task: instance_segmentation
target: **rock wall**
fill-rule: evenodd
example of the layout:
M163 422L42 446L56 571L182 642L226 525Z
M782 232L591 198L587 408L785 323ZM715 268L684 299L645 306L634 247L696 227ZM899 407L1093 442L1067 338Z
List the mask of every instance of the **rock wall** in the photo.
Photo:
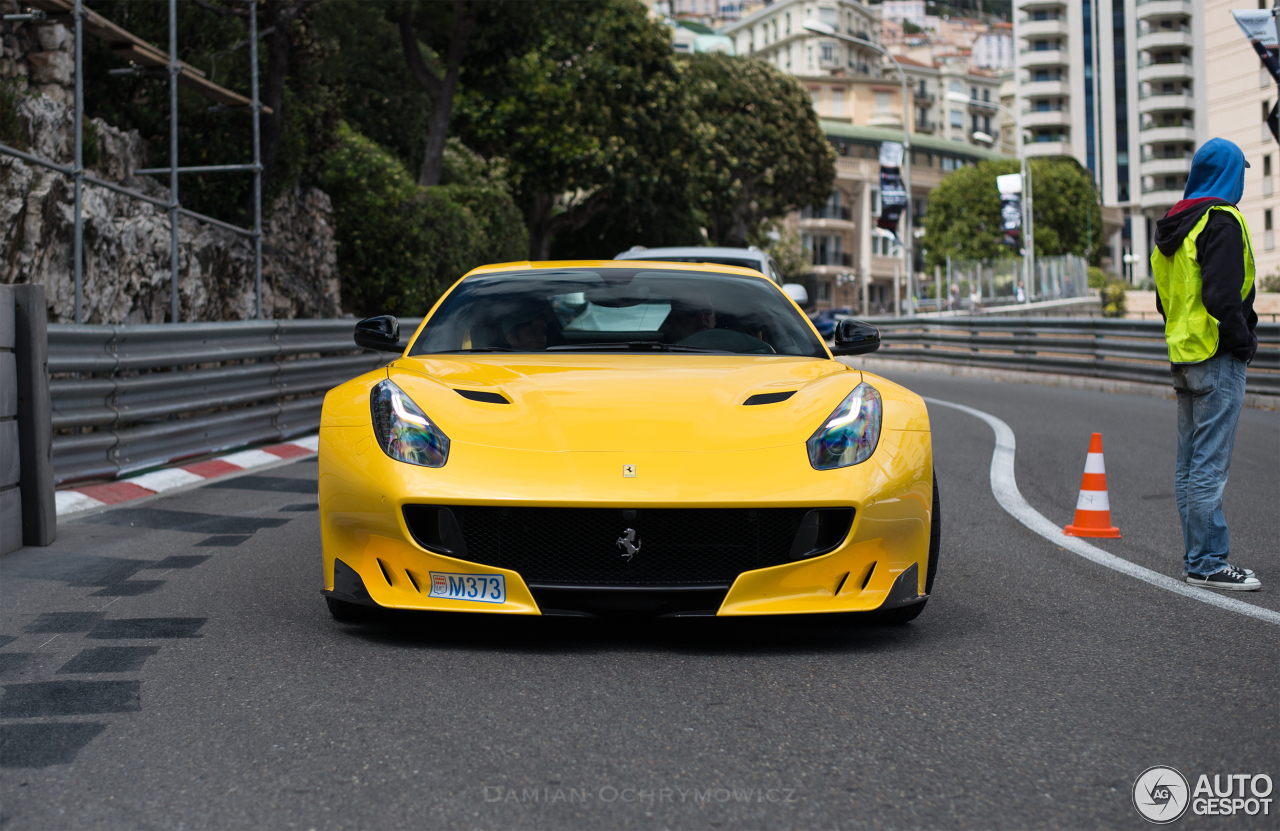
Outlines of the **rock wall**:
M157 323L166 321L170 307L170 228L166 209L87 184L82 199L84 261L81 321L88 323ZM51 323L74 320L73 232L74 198L71 177L0 153L0 283L39 283L45 285ZM264 208L263 261L263 316L273 318L337 317L341 311L331 204L322 190L295 187ZM73 159L72 39L62 25L21 26L4 35L0 63L0 81L18 91L16 118L21 150L69 166ZM214 321L254 317L253 247L250 238L184 217L179 220L179 300L181 321ZM168 189L149 176L133 176L132 171L146 165L145 146L136 131L125 133L94 118L99 159L91 174L167 201Z

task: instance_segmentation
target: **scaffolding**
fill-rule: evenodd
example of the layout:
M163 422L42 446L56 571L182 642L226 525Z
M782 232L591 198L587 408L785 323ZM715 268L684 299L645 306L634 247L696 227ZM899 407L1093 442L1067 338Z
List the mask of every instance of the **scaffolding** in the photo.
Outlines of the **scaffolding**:
M55 171L72 178L74 194L73 253L74 323L83 323L83 186L89 184L167 209L170 227L170 324L179 322L179 250L178 219L181 215L252 239L254 251L255 318L263 318L262 285L262 212L260 115L271 110L262 106L259 97L257 0L243 0L248 7L251 98L247 98L209 81L201 70L180 61L177 56L177 0L168 0L168 53L164 52L83 6L84 0L24 0L28 11L2 16L6 22L24 21L39 25L72 22L74 42L74 160L71 168L0 143L0 153ZM170 138L169 167L133 170L134 175L169 175L169 200L161 200L86 173L83 167L83 37L86 30L109 44L115 54L131 62L130 68L111 70L112 75L136 74L161 67L169 76ZM252 164L181 167L178 163L178 86L179 82L224 107L249 109L251 114L253 159ZM253 228L244 228L183 208L179 200L179 174L220 172L253 172Z

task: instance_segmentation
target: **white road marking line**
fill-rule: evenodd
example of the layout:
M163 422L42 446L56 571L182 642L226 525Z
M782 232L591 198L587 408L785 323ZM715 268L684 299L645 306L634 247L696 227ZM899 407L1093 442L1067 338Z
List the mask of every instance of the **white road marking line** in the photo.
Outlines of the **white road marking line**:
M56 514L60 516L101 507L108 504L75 490L63 490L55 492Z
M261 450L254 449L231 454L219 458L218 460L247 469L264 465L277 463L281 461L281 457Z
M157 492L162 492L202 481L205 478L180 468L171 468L155 471L125 480L130 483Z
M56 639L61 633L56 634L45 642L40 645L37 649L39 649Z
M1111 554L1081 539L1064 535L1060 528L1037 511L1023 498L1016 484L1014 462L1016 445L1014 433L1007 423L988 413L961 404L926 397L924 401L964 412L984 421L993 429L996 439L990 470L990 481L993 494L1003 509L1028 528L1053 543L1095 563L1188 598L1280 626L1280 613L1217 594L1209 589L1199 589Z

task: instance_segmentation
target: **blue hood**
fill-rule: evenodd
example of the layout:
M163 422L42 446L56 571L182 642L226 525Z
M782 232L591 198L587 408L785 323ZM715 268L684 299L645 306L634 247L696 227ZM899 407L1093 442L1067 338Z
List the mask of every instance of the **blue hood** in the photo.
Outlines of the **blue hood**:
M1244 183L1244 170L1248 165L1240 148L1232 142L1221 138L1213 138L1200 147L1194 156L1184 193L1184 199L1193 199L1209 197L1219 198L1234 205L1242 198Z

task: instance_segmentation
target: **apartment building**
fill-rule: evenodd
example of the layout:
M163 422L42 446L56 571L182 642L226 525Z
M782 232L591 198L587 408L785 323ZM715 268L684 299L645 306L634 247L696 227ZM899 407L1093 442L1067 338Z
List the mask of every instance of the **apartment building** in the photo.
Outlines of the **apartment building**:
M819 20L853 36L878 43L882 25L875 9L850 0L779 0L724 28L721 33L734 41L737 55L754 55L797 77L809 91L823 128L838 152L835 189L827 205L789 216L787 223L798 230L815 263L811 297L819 309L842 305L861 309L864 296L868 314L893 310L895 272L905 285L906 267L896 241L875 229L879 212L879 149L882 142L901 142L904 113L912 133L912 214L918 218L926 214L928 194L948 171L1000 155L974 139L974 131L998 131L999 78L969 71L967 57L947 62L921 62L899 57L909 83L905 109L898 72L882 64L879 53L804 30L805 19ZM955 90L970 97L964 105L946 100L946 92Z
M1280 201L1276 194L1275 178L1280 164L1280 152L1263 118L1277 101L1277 88L1269 73L1262 67L1230 14L1231 9L1246 6L1239 0L1207 0L1204 4L1204 63L1206 98L1205 138L1220 137L1231 140L1241 147L1251 165L1246 174L1244 194L1238 206L1250 227L1258 280L1280 269L1280 252L1277 248L1275 231L1280 219Z
M1270 204L1270 175L1262 172L1277 163L1275 146L1264 126L1264 111L1277 99L1273 84L1231 16L1231 8L1252 4L1219 0L1015 0L1016 100L1028 156L1072 156L1093 173L1106 208L1121 212L1122 224L1107 237L1108 254L1119 272L1128 254L1135 282L1147 277L1155 222L1182 196L1194 150L1211 136L1223 136L1239 143L1256 169L1249 170L1243 207L1254 231L1259 264L1274 271L1280 260L1267 245L1266 230L1279 220Z

